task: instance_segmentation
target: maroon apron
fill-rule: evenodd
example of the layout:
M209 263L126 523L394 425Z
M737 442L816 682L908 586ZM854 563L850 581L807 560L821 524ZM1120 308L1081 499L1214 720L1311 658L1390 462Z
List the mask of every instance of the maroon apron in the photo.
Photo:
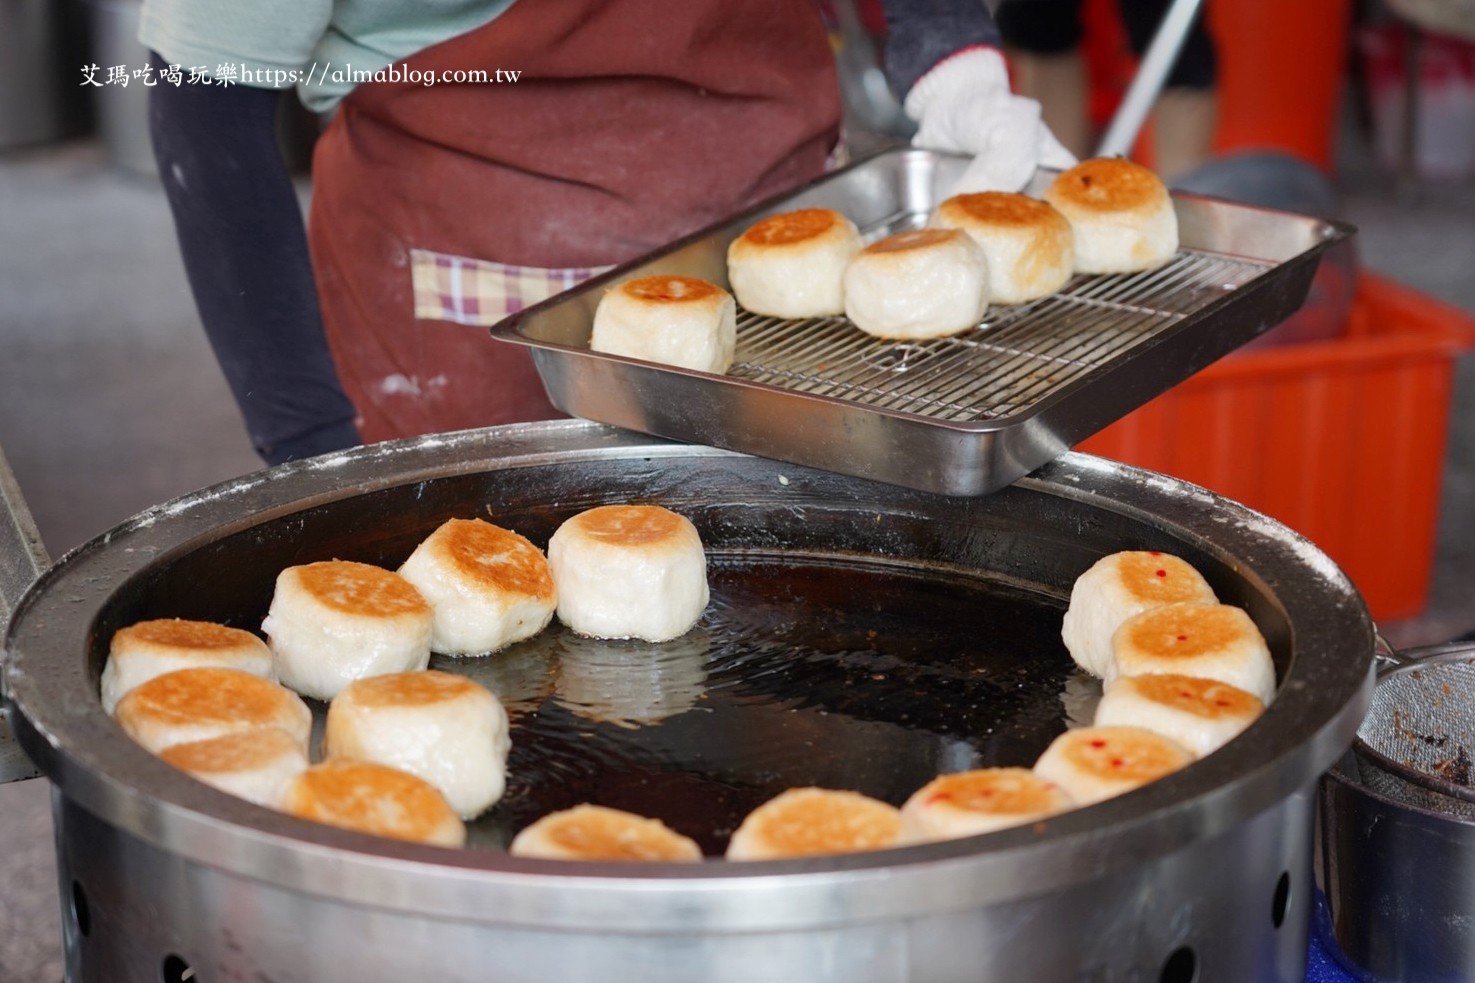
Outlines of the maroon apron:
M310 241L327 334L345 387L360 412L363 437L374 440L555 416L524 348L489 338L485 328L414 317L409 259L411 249L550 270L622 262L820 174L838 136L839 102L832 55L812 0L521 0L490 24L419 53L403 64L412 72L520 70L519 82L508 84L362 83L347 96L315 149Z

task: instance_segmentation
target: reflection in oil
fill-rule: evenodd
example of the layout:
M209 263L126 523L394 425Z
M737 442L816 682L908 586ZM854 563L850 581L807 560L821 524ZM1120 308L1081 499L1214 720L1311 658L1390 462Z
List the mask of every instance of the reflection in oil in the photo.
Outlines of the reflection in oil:
M564 633L556 648L556 696L562 705L587 720L628 728L654 725L694 707L706 688L706 662L711 645L707 630L699 626L679 638L659 645L637 640L600 640Z

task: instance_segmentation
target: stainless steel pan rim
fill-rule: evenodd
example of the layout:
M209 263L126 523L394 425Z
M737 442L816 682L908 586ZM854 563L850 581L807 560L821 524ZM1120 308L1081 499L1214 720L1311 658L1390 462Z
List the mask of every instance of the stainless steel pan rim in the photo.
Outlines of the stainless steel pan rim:
M731 452L680 445L579 420L487 429L380 445L282 467L212 488L150 510L68 555L36 583L17 610L7 642L7 679L21 743L63 795L108 822L186 859L309 894L461 920L661 932L720 926L723 931L800 930L844 920L881 919L960 909L1018 896L1021 882L1042 894L1150 859L1243 822L1309 785L1350 745L1371 693L1373 636L1363 603L1343 574L1304 539L1277 523L1187 483L1094 458L1069 454L1019 482L1023 489L1126 512L1207 550L1274 594L1296 636L1277 700L1253 729L1209 759L1135 793L1028 828L902 850L810 861L654 866L530 862L487 851L452 851L394 843L295 820L245 803L190 780L126 740L103 712L86 661L94 619L113 591L147 566L265 521L322 503L451 475L575 460L744 457ZM772 472L774 495L850 478L748 458Z

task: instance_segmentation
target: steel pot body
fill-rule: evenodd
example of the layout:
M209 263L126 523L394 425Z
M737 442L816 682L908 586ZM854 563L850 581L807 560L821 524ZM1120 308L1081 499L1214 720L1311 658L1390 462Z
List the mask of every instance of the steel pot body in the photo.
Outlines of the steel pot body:
M1475 823L1469 802L1413 782L1406 776L1384 770L1374 759L1355 750L1333 765L1321 782L1319 811L1325 887L1335 936L1346 957L1364 971L1380 979L1418 983L1457 983L1475 978ZM1462 645L1454 658L1469 658L1469 646ZM1459 715L1446 715L1445 722L1453 730Z
M989 904L948 898L958 887L939 882L932 896L898 886L891 911L858 912L844 878L792 914L792 927L784 926L782 892L732 890L719 907L704 898L705 913L646 930L600 927L569 928L555 911L543 926L500 924L495 912L468 910L463 918L408 912L380 892L365 892L360 902L324 897L209 866L149 844L58 795L56 812L68 977L74 983L180 980L193 968L197 979L321 983L430 979L471 983L544 983L549 980L643 980L748 983L752 980L945 983L968 981L1300 981L1305 970L1311 881L1311 795L1302 791L1245 823L1176 851L1041 895L1026 877L995 885L1006 899ZM762 927L736 931L736 924L761 920ZM620 904L640 905L633 888Z
M1354 965L1380 979L1426 983L1475 980L1475 809L1455 771L1443 772L1430 761L1468 759L1470 734L1464 720L1469 701L1458 688L1475 650L1466 640L1382 655L1372 706L1352 750L1331 768L1321 782L1318 813L1324 883L1335 936L1343 953Z

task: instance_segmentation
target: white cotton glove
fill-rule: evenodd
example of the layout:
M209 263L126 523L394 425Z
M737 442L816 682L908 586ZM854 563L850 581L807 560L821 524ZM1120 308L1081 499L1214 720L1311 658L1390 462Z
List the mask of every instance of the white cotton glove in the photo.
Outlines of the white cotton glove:
M1004 59L996 49L975 46L958 53L935 65L914 85L903 103L907 115L920 124L911 145L928 149L974 156L951 194L987 191L1018 191L1025 187L1038 167L1064 169L1074 165L1078 160L1059 142L1043 122L1039 102L1011 93Z

